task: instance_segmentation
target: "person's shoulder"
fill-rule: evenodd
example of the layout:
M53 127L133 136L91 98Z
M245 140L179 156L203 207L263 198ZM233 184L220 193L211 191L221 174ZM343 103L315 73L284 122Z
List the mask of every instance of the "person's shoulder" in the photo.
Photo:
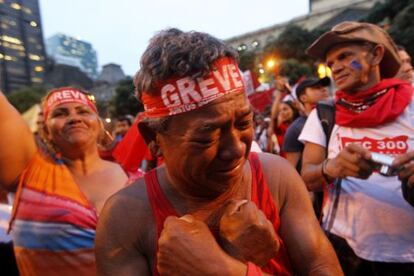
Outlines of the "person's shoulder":
M146 192L144 179L139 179L135 182L125 187L111 196L107 200L99 218L97 230L96 249L102 255L105 251L107 255L112 251L122 254L147 254L153 251L152 245L156 244L155 236L156 230L156 226L150 204Z
M262 168L264 173L267 174L280 176L278 175L282 172L286 173L295 172L295 170L291 164L284 158L278 155L267 153L257 153Z
M109 227L128 227L129 230L124 229L123 231L128 233L133 232L132 236L146 236L147 226L153 223L151 207L146 192L145 182L143 178L140 178L133 183L123 188L114 194L110 196L106 202L99 218L108 222Z
M108 198L106 204L106 208L109 208L116 212L128 212L133 209L135 214L146 210L150 208L149 201L147 195L145 182L144 178L140 178L131 184L121 189L117 192Z
M264 177L271 193L276 204L280 207L284 204L286 192L288 188L288 186L299 179L300 181L300 177L297 172L295 168L284 158L277 155L272 154L268 153L258 153L258 157L261 165Z
M127 175L120 165L117 163L105 160L102 159L102 162L104 170L111 173L111 175L115 176L122 179L123 180L127 181L128 177Z
M297 118L296 118L288 128L285 135L288 136L294 137L295 136L299 136L299 135L303 128L306 121L306 117L302 116L301 116Z

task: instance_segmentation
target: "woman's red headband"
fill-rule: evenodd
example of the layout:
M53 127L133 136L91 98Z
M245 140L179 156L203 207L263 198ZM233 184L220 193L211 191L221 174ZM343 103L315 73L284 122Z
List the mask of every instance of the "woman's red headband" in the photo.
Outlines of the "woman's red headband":
M94 96L86 94L80 90L75 88L69 87L62 87L64 88L59 88L51 91L44 102L43 106L44 118L47 119L48 115L52 109L59 105L66 103L80 103L88 106L96 113L98 113L96 106L94 102Z
M155 88L156 93L151 94L147 92L142 92L142 100L145 110L144 117L151 118L157 118L179 114L197 109L214 100L231 93L235 93L244 92L244 85L242 76L235 60L225 57L217 59L212 65L214 69L208 74L201 78L194 79L190 77L175 77L158 83Z

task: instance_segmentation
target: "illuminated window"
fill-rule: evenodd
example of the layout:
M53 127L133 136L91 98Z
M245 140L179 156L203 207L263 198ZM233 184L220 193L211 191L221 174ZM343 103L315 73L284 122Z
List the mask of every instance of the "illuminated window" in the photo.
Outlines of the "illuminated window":
M0 59L3 59L4 57L4 55L0 53Z
M24 49L24 46L11 43L7 42L5 42L3 43L4 47L11 49L20 51L24 51L25 47Z
M29 52L29 59L37 61L40 61L41 59L42 58L38 55L30 54Z
M12 43L17 44L22 44L22 42L18 39L17 38L5 35L4 35L0 37L3 41Z
M42 79L37 77L32 77L31 80L32 82L37 83L41 83L42 81Z
M26 7L22 7L22 9L25 13L30 14L32 14L32 10Z
M4 57L5 60L10 61L17 61L17 58L12 56L6 55Z
M10 7L14 9L19 10L21 9L21 5L20 5L17 3L12 3L11 2Z
M30 24L32 27L37 27L38 25L35 21L31 21Z
M41 66L35 66L34 69L35 72L43 72L44 70L45 69Z

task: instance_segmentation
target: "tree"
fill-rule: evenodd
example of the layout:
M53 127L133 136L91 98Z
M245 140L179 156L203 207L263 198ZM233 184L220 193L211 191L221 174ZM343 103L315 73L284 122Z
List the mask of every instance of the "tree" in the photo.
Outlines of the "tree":
M281 62L280 67L280 72L279 70L280 75L288 77L289 81L290 84L294 84L303 76L307 77L311 75L312 75L312 68L308 65L305 63L301 63L299 62L295 59L289 59Z
M388 32L397 44L403 45L411 56L414 56L414 27L412 23L412 19L414 16L414 0L388 0L383 3L378 4L362 21L369 22L375 24L383 24L386 20L389 24Z
M390 34L397 43L403 45L410 56L414 58L414 28L412 22L413 17L414 19L414 1L410 1L411 3L402 10L394 19L389 31Z
M256 66L257 53L253 51L246 51L239 53L239 66L242 71L244 71L249 70L254 71Z
M37 103L40 103L42 98L45 94L46 92L45 88L38 86L34 87L25 87L14 91L8 95L7 96L9 102L21 113L22 113L27 110L32 106Z
M383 3L377 3L375 6L370 12L362 21L371 23L376 24L378 24L382 22L387 18L392 21L403 9L413 2L413 0L388 0Z
M283 59L295 59L300 62L312 63L313 59L306 54L306 49L315 39L315 33L307 30L295 25L290 25L283 31L277 39L273 41L266 45L264 50L265 54L275 55L280 57Z
M110 112L112 116L117 117L130 114L134 116L139 112L143 111L143 105L137 99L134 94L134 87L133 83L132 78L128 77L125 79L120 81L115 91L115 95L110 103Z

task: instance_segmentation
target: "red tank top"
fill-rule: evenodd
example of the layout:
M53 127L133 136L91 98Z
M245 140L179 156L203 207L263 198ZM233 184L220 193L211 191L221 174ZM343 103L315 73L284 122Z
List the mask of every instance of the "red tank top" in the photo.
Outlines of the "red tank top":
M266 216L268 220L272 222L275 232L279 234L280 222L279 214L271 195L264 177L260 162L257 154L252 152L249 158L250 165L252 172L251 195L251 199ZM162 191L156 175L156 170L153 170L145 175L145 180L149 201L151 205L155 220L157 229L157 242L162 231L165 219L169 216L179 216ZM279 252L263 269L264 272L274 275L293 275L286 247L281 239ZM157 260L155 253L154 260L153 275L159 276L156 266ZM156 253L158 250L158 241L156 247Z

